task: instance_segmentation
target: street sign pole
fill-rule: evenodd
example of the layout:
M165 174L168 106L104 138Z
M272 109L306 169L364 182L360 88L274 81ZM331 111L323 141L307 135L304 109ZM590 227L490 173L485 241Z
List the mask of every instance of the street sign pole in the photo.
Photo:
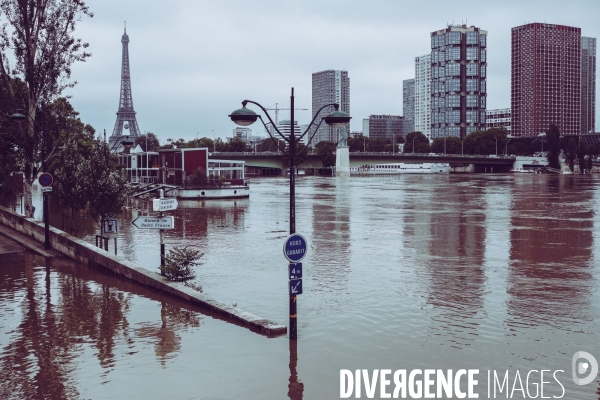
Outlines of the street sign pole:
M165 259L164 261L165 255L164 234L164 230L160 228L160 249L161 259L160 264L161 262L161 267L164 267L165 263ZM164 199L164 190L160 188L159 194L160 192L160 199ZM160 214L160 217L163 217L163 212L161 210Z
M307 248L306 240L300 234L292 233L286 240L283 247L284 255L290 263L289 266L288 284L290 300L289 337L290 340L297 340L297 295L302 293L302 281L301 276L302 265L299 261L303 259L306 254ZM294 174L293 169L289 173Z

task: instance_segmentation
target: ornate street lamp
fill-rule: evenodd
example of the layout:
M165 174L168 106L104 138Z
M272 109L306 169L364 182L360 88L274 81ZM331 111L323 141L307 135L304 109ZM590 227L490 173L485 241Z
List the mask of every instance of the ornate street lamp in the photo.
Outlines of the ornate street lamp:
M295 167L296 143L304 137L314 124L316 127L308 143L311 142L319 127L323 121L332 127L341 127L348 123L351 118L349 114L339 110L339 104L333 103L325 105L318 110L305 131L297 139L294 130L294 88L292 88L290 99L290 118L291 128L289 138L282 134L265 108L260 104L254 101L245 100L241 103L243 107L232 112L229 116L233 122L241 126L248 126L260 119L272 140L283 153L289 156L290 162L290 225L289 229L290 235L296 233L295 218ZM254 104L264 112L275 131L289 146L288 153L284 149L280 149L278 141L273 135L260 115L245 106L249 103ZM296 296L290 296L290 328L289 337L291 341L297 339ZM322 110L332 105L336 110L321 118L317 125L315 121Z

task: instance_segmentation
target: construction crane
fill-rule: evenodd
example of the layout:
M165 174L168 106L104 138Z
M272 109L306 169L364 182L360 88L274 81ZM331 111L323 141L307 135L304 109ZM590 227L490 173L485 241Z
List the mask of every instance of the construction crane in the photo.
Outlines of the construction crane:
M276 103L275 108L266 108L266 110L275 110L275 123L277 126L278 122L278 112L281 110L290 110L290 108L280 108L278 107L278 103ZM294 110L307 110L309 109L303 108L294 108ZM293 121L291 123L293 126Z

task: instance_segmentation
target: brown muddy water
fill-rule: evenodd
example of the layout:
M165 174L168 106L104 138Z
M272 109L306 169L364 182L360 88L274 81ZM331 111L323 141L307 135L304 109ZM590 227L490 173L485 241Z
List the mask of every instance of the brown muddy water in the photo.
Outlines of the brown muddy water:
M303 294L298 297L299 339L294 347L285 336L269 339L207 313L201 309L101 271L66 260L47 260L27 253L0 261L0 398L147 399L340 399L340 370L479 369L479 398L488 398L487 371L508 372L511 389L518 370L525 386L525 375L532 370L548 370L544 395L573 399L600 399L600 379L579 387L571 378L573 353L586 350L600 360L600 189L598 177L542 175L468 175L328 178L299 177L297 183L297 232L308 238L309 250L304 262ZM281 249L288 230L288 181L284 176L251 180L251 198L242 200L180 201L180 208L174 212L176 229L166 232L166 247L190 245L204 252L196 281L209 296L265 318L288 324L287 265ZM135 229L130 220L147 212L142 204L135 204L120 217L119 255L155 271L159 260L159 232ZM77 226L82 237L93 243L93 224L80 219ZM533 398L532 382L541 383L535 372L528 384ZM53 224L61 225L55 212ZM523 398L520 390L512 398Z

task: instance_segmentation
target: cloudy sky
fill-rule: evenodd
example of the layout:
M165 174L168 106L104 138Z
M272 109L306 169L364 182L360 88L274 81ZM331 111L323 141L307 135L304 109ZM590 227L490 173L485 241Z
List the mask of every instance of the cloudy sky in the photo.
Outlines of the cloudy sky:
M227 117L246 97L267 106L289 107L290 88L295 87L296 106L310 111L297 111L296 118L301 123L309 123L311 114L311 73L328 69L343 69L350 73L352 130L362 130L362 119L372 114L402 114L402 80L414 77L414 57L429 53L430 32L443 28L448 24L467 23L488 31L488 109L510 107L510 28L529 22L543 22L581 27L583 36L600 38L600 0L576 1L490 1L320 0L277 1L265 0L246 0L196 1L86 0L95 17L84 18L77 27L76 36L90 43L91 59L74 67L72 77L80 83L68 92L83 121L110 135L114 126L119 97L123 22L127 20L134 106L141 131L155 132L163 142L168 138L230 137L235 126ZM263 134L265 130L255 124L254 133ZM281 111L280 118L287 116L287 111Z

